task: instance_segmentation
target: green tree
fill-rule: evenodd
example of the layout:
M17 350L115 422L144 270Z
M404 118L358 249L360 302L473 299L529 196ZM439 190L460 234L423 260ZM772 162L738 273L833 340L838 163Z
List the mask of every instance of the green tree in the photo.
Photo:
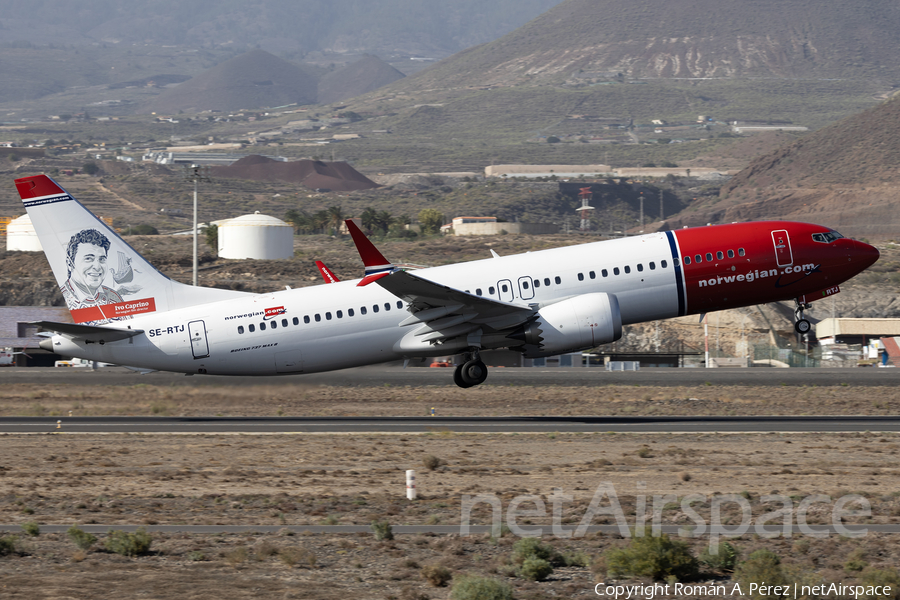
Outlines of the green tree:
M208 247L209 247L214 251L218 252L218 226L214 224L207 227L204 232L205 241Z
M338 206L331 206L326 209L328 221L326 227L329 227L332 231L332 235L337 235L344 220L344 215L342 207Z
M561 141L559 137L555 136L549 136L545 139L547 143L560 143Z
M444 216L439 210L429 208L427 209L423 209L418 215L418 219L423 234L436 234L440 232L440 229L444 222Z
M315 231L316 227L312 217L306 211L291 209L285 213L285 221L292 224L297 232L298 233L310 233Z
M84 173L90 175L94 175L100 171L100 169L95 162L87 162L82 165L81 170Z

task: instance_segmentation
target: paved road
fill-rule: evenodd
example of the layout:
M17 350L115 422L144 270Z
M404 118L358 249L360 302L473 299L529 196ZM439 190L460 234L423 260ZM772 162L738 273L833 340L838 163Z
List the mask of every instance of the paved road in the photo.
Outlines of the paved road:
M589 386L615 384L651 386L693 386L707 384L726 386L900 386L900 368L802 369L755 368L745 369L654 368L633 372L608 372L600 368L491 368L486 385L517 386ZM0 368L0 385L15 383L50 384L92 384L127 386L138 384L176 386L230 386L302 384L344 387L397 386L453 386L451 369L407 368L388 366L374 366L324 373L276 377L235 377L200 375L190 376L171 373L152 373L143 375L118 367L91 370L79 368Z
M443 431L489 433L567 432L671 433L729 432L821 432L900 431L900 417L793 416L707 417L687 416L637 417L599 416L533 417L513 417L212 417L0 417L0 433L324 433L355 433L372 432L395 433L423 433Z

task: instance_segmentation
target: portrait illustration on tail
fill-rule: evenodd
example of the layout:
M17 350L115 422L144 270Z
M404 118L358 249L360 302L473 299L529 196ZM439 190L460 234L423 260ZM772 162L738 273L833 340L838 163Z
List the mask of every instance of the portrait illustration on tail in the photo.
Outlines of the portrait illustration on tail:
M118 251L121 275L109 267L108 261L111 244L107 236L95 229L84 229L72 236L68 243L66 253L67 280L61 287L62 294L70 311L99 308L103 321L128 319L130 316L112 316L116 313L106 314L101 305L121 303L125 295L133 294L140 290L142 286L131 283L133 276L130 260ZM114 282L123 282L117 289L104 285L108 271L111 275ZM127 264L127 270L122 266Z

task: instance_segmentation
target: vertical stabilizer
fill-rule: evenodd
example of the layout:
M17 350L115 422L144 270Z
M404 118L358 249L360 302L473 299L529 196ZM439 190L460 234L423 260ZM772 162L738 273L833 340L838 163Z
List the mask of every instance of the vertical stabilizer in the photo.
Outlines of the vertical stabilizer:
M170 310L245 295L240 292L188 286L171 280L157 270L104 223L45 174L18 179L15 183L74 321L78 323L99 324L127 320L136 315Z

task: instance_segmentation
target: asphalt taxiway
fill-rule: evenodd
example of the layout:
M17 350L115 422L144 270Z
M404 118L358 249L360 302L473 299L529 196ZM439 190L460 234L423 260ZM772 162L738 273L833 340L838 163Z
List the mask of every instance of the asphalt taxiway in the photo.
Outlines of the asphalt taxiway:
M610 385L675 386L715 385L730 386L846 386L860 387L900 385L900 369L894 368L680 368L651 368L638 371L609 372L600 367L562 368L496 368L491 368L485 385L514 386L583 386ZM177 386L324 385L339 387L398 386L453 386L451 368L435 368L383 366L371 366L324 373L261 377L200 375L186 376L182 374L155 372L143 375L120 367L107 367L94 370L87 368L0 368L0 385L19 383L76 385L80 384L129 386L137 384Z
M548 417L511 416L507 417L0 417L0 433L55 433L59 434L92 433L212 434L217 433L270 434L379 433L425 434L450 431L464 433L728 433L772 432L777 433L812 432L900 432L900 417L838 416L665 416L655 417L582 416Z

